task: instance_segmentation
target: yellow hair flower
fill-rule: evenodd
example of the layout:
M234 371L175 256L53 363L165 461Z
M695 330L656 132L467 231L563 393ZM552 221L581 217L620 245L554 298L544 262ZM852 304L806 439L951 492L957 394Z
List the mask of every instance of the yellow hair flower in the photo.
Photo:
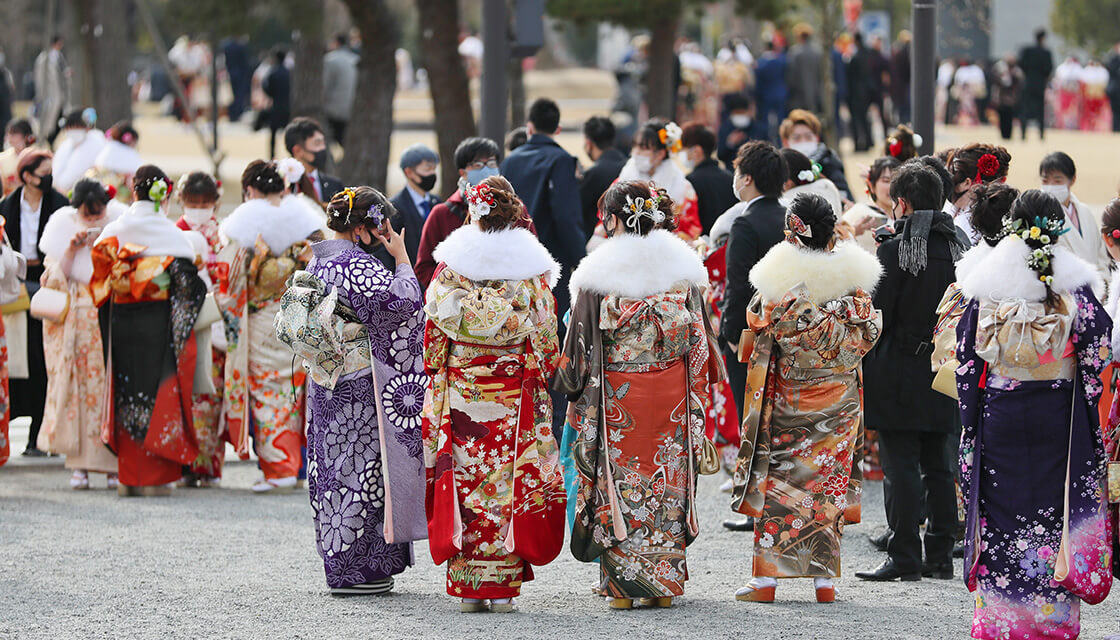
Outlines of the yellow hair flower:
M1036 226L1032 226L1030 230L1030 235L1031 239L1038 239L1041 233L1041 229Z

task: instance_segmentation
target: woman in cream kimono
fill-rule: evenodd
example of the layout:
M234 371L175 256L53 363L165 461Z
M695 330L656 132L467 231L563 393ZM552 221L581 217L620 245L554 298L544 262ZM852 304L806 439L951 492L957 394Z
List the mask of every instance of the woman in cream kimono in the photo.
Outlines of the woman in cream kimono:
M533 579L532 567L549 563L561 552L564 537L565 499L556 438L552 431L552 403L546 385L559 357L555 301L551 290L560 274L560 267L530 231L516 227L525 209L503 177L489 177L467 191L471 222L453 232L438 246L433 257L441 265L428 289L426 311L425 367L432 377L424 415L425 465L428 470L427 504L430 546L435 563L447 562L447 593L462 599L461 611L513 611L512 598L520 594L521 583Z
M635 597L653 606L667 607L683 593L688 574L685 549L699 534L695 503L696 478L704 445L705 417L711 383L724 377L722 363L707 318L703 288L707 286L707 272L697 253L673 234L673 204L667 193L641 182L617 182L602 196L599 207L609 239L581 263L570 280L574 309L553 388L569 396L568 419L579 434L572 453L579 476L571 548L578 561L599 561L601 576L600 593L611 598L611 608L631 609Z
M244 459L249 455L250 431L263 476L252 488L257 492L294 489L302 464L302 449L304 435L305 372L295 369L291 351L276 338L274 320L289 277L307 264L311 257L310 243L323 239L320 216L287 192L285 182L274 164L258 160L247 165L241 180L245 201L222 222L218 231L225 244L218 261L225 277L216 296L225 323L227 350L225 369L225 415L230 438L238 454Z
M137 170L143 163L137 149L139 138L138 132L129 121L119 121L105 132L105 143L98 153L93 164L93 169L86 175L91 175L104 184L113 186L115 192L113 200L124 203L130 202L133 178Z
M753 579L735 594L738 601L773 602L778 578L813 578L817 602L832 602L836 597L832 579L840 576L840 543L844 522L860 522L861 473L858 464L863 442L861 361L879 339L882 320L870 297L883 272L877 258L851 242L837 243L835 228L838 218L828 201L816 194L801 194L793 200L786 215L786 241L775 246L751 269L750 280L757 292L747 311L747 323L753 336L747 381L743 442L734 476L733 510L756 518L754 532Z
M74 470L69 485L74 489L88 489L90 471L108 474L107 484L110 489L117 489L117 458L102 442L101 429L104 407L105 366L97 309L91 296L89 285L93 272L91 248L104 227L118 217L108 207L110 196L103 185L90 179L82 179L74 186L71 206L58 210L49 220L40 239L40 248L45 258L46 269L43 280L45 287L70 294L69 309L61 324L44 320L44 350L48 376L47 398L38 446L42 450L66 456L66 468Z
M963 431L960 448L961 484L967 509L964 564L965 585L976 594L972 638L1078 638L1080 602L1096 604L1108 595L1112 580L1112 547L1105 500L1106 453L1098 423L1097 404L1102 388L1100 373L1111 360L1109 341L1112 322L1092 292L1101 283L1094 267L1057 244L1066 224L1060 204L1054 198L1033 189L1022 194L1013 206L1006 226L1007 236L960 282L963 294L970 302L958 325L957 382Z

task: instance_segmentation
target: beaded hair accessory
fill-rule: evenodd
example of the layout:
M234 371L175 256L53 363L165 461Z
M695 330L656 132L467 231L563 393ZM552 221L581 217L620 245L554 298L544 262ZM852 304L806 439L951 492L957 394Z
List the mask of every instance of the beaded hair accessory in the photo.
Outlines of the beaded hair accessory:
M649 218L656 224L662 223L665 219L665 214L659 208L662 197L655 189L649 198L637 198L627 195L625 209L629 214L625 221L625 225L631 229L638 230L641 217Z
M346 187L338 194L345 198L346 210L342 210L334 203L328 210L329 215L337 219L343 220L347 225L353 222L352 217L356 214L361 214L361 221L370 227L380 227L384 221L384 205L375 202L363 212L355 212L354 207L357 191L352 187Z

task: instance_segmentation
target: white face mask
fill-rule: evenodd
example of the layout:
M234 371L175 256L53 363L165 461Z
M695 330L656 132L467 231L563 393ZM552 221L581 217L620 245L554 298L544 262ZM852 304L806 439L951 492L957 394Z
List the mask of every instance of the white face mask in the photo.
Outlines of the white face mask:
M650 174L652 170L652 161L648 156L642 155L634 155L633 158L635 167L639 173Z
M67 134L67 138L72 140L75 145L82 143L86 136L87 132L86 130L76 129Z
M1070 198L1069 185L1041 185L1040 190L1044 193L1050 195L1063 204Z
M183 216L189 223L197 225L203 224L209 220L213 214L213 210L208 208L184 208Z
M791 144L790 147L792 150L797 151L812 159L812 154L817 150L819 143L818 141L806 141Z
M694 169L696 165L696 162L692 160L687 152L683 151L677 154L677 158L681 165L688 171L690 171Z
M745 185L743 180L739 179L738 174L733 182L732 189L733 187L733 192L737 199L741 202L745 202L746 199L742 192Z
M731 123L735 128L742 129L748 128L752 121L750 115L738 114L733 114L730 118Z

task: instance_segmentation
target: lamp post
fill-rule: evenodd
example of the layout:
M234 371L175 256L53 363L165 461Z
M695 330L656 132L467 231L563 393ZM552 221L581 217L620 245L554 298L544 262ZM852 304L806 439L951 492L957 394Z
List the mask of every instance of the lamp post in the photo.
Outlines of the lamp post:
M911 98L913 125L914 131L922 137L922 144L918 152L923 155L932 154L934 147L935 80L936 66L936 2L932 0L914 0L912 7L913 42L911 54Z
M508 10L506 0L483 0L482 13L483 58L481 82L481 103L480 130L482 136L493 140L501 147L503 146L507 122L508 80L507 74L510 51L508 32L509 26Z

